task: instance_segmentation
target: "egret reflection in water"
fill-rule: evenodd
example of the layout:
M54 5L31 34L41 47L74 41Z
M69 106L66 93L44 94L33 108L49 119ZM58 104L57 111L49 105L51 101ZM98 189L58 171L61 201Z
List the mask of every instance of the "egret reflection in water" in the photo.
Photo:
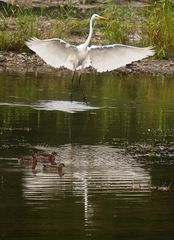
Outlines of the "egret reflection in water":
M72 101L40 101L39 104L34 107L35 109L40 110L56 110L71 113L79 112L83 111L94 110L99 109L99 107L93 107L84 103L79 102L75 101L71 102Z
M36 103L32 103L30 104L15 102L17 103L10 103L4 102L6 103L0 103L0 106L19 107L29 107L33 109L39 110L56 111L60 111L70 113L80 112L84 111L95 110L100 109L100 107L94 107L86 104L86 103L74 101L73 102L69 101L65 101L47 100L41 100Z

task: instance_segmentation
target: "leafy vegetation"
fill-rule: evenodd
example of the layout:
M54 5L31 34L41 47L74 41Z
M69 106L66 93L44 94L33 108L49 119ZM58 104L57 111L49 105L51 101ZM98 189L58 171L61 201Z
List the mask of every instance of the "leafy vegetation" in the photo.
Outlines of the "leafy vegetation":
M174 57L174 2L169 0L161 0L159 1L155 1L154 5L147 6L146 10L147 8L148 15L142 26L143 40L144 44L155 46L157 58L167 58Z
M131 36L133 36L138 32L138 28L135 28L135 22L139 19L137 15L138 14L137 9L136 7L132 7L131 5L127 5L119 6L111 4L108 2L103 6L103 10L102 14L108 17L108 21L105 21L103 32L104 38L107 39L107 42L112 42L123 43L127 44L131 42Z
M156 56L159 58L169 58L174 57L174 9L174 5L173 1L167 0L160 0L143 7L132 6L131 4L121 5L116 5L107 0L94 11L107 17L108 21L96 21L93 42L94 43L120 43L143 46L154 46L156 50ZM44 38L59 37L74 43L82 42L88 33L88 27L87 27L92 10L80 14L72 5L61 6L52 10L48 9L28 9L20 7L16 7L9 5L9 7L3 8L0 12L0 50L7 50L20 51L27 50L25 44L25 40L33 36Z
M9 8L9 12L10 11L14 13L15 16L17 13L17 17L8 17L8 11L4 7L3 12L0 12L0 50L15 50L20 51L24 46L25 39L33 35L36 36L37 34L37 25L36 16L30 10L30 14L24 14L21 7L16 9L18 10L14 11L13 10L13 8Z

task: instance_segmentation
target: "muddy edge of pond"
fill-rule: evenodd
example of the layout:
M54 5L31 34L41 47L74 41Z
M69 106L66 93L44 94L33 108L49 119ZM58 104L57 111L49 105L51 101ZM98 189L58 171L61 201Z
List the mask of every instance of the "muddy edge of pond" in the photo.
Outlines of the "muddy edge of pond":
M22 73L29 72L60 72L65 71L65 72L69 71L63 68L57 69L53 68L45 63L35 54L29 54L25 52L21 53L7 52L0 52L0 72L24 72ZM174 75L174 61L170 60L156 60L149 58L150 59L146 59L129 64L125 67L120 68L113 71L113 73L118 74L129 74L146 73L168 75ZM90 68L86 69L84 69L83 72L95 72L95 70Z

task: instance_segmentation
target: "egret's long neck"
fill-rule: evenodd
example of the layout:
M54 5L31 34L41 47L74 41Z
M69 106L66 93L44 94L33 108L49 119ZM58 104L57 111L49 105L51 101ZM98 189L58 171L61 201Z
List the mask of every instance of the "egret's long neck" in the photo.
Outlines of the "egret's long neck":
M86 47L89 45L92 35L93 31L93 25L92 27L93 22L93 18L91 18L90 21L90 29L88 37L84 44Z

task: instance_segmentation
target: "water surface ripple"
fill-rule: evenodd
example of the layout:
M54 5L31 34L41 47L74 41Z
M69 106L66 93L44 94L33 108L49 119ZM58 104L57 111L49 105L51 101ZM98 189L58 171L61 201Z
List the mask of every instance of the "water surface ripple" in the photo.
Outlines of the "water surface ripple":
M174 240L174 234L174 179L173 175L174 167L174 79L161 76L138 75L120 76L111 73L101 74L83 74L80 87L75 79L72 87L70 74L56 73L58 74L25 73L27 74L5 73L0 73L0 215L0 239L5 240L57 240L116 240ZM44 172L42 163L38 162L36 169L32 171L31 166L21 165L17 162L19 157L29 155L38 150L50 152L57 151L56 162L65 164L64 172ZM83 102L84 94L87 99L88 104ZM74 101L70 101L71 93Z

